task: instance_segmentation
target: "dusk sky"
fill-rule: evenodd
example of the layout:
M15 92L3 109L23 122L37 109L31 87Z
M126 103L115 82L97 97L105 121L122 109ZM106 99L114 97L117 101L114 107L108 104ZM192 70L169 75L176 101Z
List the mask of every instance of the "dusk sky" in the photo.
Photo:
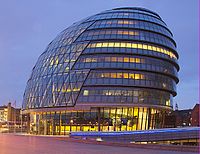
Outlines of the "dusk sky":
M168 26L174 35L174 39L177 44L177 50L180 57L179 62L180 68L179 77L180 81L177 87L177 91L178 95L174 98L174 103L178 103L180 109L192 108L199 100L199 95L198 59L199 55L198 42L198 0L51 0L36 0L32 1L22 0L0 0L1 4L0 5L0 105L8 104L8 101L14 102L16 100L18 108L22 106L21 105L26 84L32 69L36 62L39 56L50 42L63 30L72 24L86 17L93 15L102 11L118 7L126 6L131 7L143 7L158 13Z

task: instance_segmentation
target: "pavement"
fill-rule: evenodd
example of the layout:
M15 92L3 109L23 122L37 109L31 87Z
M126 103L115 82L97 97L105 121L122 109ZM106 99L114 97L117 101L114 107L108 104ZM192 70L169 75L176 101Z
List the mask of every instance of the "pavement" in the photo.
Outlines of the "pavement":
M149 149L133 147L113 146L108 145L96 144L87 144L80 142L70 142L69 140L65 140L57 137L37 136L26 135L6 134L0 134L0 154L117 154L121 153L126 154L195 154L195 152L173 151L169 150Z

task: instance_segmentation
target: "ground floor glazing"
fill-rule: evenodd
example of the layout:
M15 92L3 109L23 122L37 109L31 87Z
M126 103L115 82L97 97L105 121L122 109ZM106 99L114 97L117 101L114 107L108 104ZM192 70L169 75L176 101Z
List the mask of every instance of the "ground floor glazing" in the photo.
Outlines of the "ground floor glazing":
M152 108L140 107L122 107L120 108L103 107L99 108L92 108L89 110L65 110L52 112L30 112L30 133L40 134L47 135L66 135L72 131L123 131L144 130L162 128L164 123L164 114L165 110Z

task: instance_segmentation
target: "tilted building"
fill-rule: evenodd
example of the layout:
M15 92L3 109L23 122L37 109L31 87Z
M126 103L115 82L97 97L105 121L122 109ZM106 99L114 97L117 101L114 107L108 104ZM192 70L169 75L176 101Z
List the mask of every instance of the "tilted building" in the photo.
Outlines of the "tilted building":
M142 130L162 128L164 124L164 114L172 110L173 97L176 96L176 85L178 81L177 73L180 67L177 62L178 56L176 49L176 45L171 32L158 14L147 9L135 7L127 7L108 10L92 16L75 23L71 26L63 31L51 42L40 56L36 64L33 69L24 94L23 107L23 114L30 114L30 132L41 134L65 134L70 131L123 131Z

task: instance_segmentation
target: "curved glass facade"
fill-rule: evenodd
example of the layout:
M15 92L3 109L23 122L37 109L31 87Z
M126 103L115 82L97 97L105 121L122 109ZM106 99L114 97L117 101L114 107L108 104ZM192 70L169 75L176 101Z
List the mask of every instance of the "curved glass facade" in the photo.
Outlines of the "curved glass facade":
M162 20L159 15L146 9L133 7L134 8L117 8L112 10L108 10L92 16L74 24L60 33L48 46L38 59L37 63L33 68L32 73L26 87L22 106L25 113L30 114L30 132L42 134L65 134L69 131L124 131L146 129L162 128L163 124L164 114L172 109L173 97L176 96L176 84L179 82L177 74L179 67L177 61L179 57L176 48L176 44L170 31Z

